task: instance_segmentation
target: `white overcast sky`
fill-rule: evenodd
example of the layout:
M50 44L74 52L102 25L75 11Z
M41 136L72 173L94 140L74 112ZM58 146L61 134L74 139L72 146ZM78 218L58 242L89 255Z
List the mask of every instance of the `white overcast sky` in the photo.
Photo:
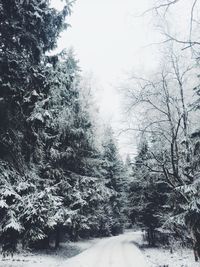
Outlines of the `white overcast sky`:
M150 7L152 0L77 0L73 8L73 12L68 21L72 26L64 33L59 41L59 49L73 47L76 55L80 62L79 65L84 72L92 72L98 84L100 91L99 103L102 117L107 120L111 121L112 125L116 128L120 125L120 112L121 103L116 88L123 81L124 75L132 69L148 70L152 70L156 65L156 47L149 44L158 41L158 37L152 23L150 16L135 17ZM59 8L60 0L53 0L53 4ZM128 150L127 146L121 142L120 146L122 150Z

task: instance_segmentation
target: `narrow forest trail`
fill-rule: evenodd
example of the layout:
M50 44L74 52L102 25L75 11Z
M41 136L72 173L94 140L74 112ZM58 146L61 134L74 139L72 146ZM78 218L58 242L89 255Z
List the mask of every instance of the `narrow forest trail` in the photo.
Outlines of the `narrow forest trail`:
M108 238L101 240L96 244L89 249L78 255L66 261L66 264L63 265L63 267L148 267L143 256L141 252L134 243L137 238L137 234L133 232L129 232L122 235Z

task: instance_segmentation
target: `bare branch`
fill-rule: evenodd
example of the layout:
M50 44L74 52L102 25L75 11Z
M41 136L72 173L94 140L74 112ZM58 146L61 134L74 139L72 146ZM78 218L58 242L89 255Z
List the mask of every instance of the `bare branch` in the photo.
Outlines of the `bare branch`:
M143 129L131 128L132 127L121 130L120 131L118 135L118 137L122 134L127 132L130 131L142 132L145 133L143 132L148 133L155 133L158 131L145 130Z
M142 13L142 14L137 17L139 17L143 16L150 12L155 11L156 11L157 14L159 9L163 9L164 7L165 11L164 13L166 13L170 7L171 6L179 2L181 0L174 0L172 1L168 1L165 3L163 3L152 8L148 9Z
M165 36L169 38L166 40L165 41L165 42L170 41L174 41L178 43L187 45L188 46L182 49L184 49L195 46L196 45L200 45L200 42L190 40L186 41L178 39L174 37L167 33L165 33Z
M193 26L194 9L198 0L194 0L191 10L190 25L189 39L191 43L192 34Z

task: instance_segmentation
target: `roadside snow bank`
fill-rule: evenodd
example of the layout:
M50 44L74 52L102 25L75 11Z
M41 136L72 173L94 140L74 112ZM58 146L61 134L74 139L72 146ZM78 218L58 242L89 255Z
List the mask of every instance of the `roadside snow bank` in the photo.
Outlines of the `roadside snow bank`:
M93 239L89 240L81 241L75 243L73 242L69 242L61 244L61 248L56 251L52 250L48 250L39 252L24 252L19 254L15 254L13 258L12 257L8 257L4 258L0 255L0 266L3 267L59 267L64 264L68 258L70 258L80 253L89 248L98 241L100 240L98 239Z
M191 249L188 249L178 248L171 254L169 249L157 248L144 248L146 249L142 249L143 255L144 255L149 266L150 267L155 267L164 266L164 265L168 267L199 267L200 263L195 262L193 252Z

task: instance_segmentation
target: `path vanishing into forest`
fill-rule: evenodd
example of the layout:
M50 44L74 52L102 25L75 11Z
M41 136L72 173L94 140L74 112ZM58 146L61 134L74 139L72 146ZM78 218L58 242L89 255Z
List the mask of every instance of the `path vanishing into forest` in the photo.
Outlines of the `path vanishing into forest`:
M143 256L141 252L134 243L138 237L137 233L131 232L126 233L119 236L107 238L101 240L90 248L78 255L66 261L63 267L148 267Z

